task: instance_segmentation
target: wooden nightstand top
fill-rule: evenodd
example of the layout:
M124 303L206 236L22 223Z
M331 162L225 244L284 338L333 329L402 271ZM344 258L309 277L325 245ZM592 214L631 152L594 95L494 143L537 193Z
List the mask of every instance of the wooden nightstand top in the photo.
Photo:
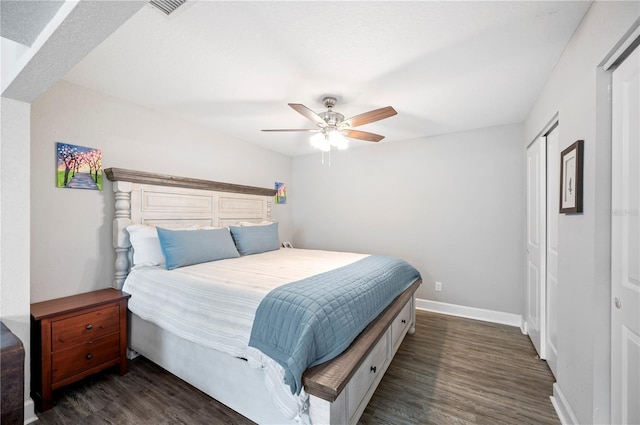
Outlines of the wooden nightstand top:
M112 303L121 299L130 297L130 295L119 290L110 288L90 292L61 298L31 304L31 315L34 320L41 320L48 317L85 309L89 307Z

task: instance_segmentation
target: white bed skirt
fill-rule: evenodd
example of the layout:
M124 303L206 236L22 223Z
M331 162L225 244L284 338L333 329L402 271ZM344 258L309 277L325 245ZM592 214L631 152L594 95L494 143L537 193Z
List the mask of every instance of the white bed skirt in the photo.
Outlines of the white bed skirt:
M298 422L284 417L282 411L272 402L270 392L266 389L264 372L259 369L251 368L245 360L239 359L181 338L129 312L129 347L140 354L222 403L259 424L294 424Z

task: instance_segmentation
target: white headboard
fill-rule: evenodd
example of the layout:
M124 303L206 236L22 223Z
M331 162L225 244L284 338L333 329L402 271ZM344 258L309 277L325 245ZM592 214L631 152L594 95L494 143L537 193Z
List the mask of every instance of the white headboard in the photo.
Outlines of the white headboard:
M271 219L271 202L277 190L150 173L114 168L105 169L106 178L114 182L113 187L115 194L115 218L113 224L113 244L116 254L114 287L121 289L130 270L132 257L131 245L126 227L135 223L168 228L179 228L196 225L222 227L246 221L257 222Z

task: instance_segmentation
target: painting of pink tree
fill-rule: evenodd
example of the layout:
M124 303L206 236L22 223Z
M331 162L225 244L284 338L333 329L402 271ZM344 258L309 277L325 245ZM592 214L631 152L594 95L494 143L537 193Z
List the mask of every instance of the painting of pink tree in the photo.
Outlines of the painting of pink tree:
M58 142L56 145L57 157L57 187L66 188L70 188L102 190L102 154L101 150Z

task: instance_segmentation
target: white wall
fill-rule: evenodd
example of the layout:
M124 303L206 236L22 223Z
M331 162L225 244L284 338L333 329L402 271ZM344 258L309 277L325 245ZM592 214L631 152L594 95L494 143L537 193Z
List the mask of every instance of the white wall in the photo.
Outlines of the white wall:
M30 109L29 104L2 97L0 109L1 114L0 162L0 317L5 324L23 343L25 354L25 420L34 419L34 407L30 397L30 295L29 290L30 280L29 271L30 229L29 217L30 213L29 184L30 179L29 148L30 127L29 123Z
M610 328L609 235L610 218L607 213L610 203L610 119L606 115L608 98L606 82L596 68L640 15L640 2L594 2L564 52L525 123L525 143L531 142L553 116L558 112L560 145L561 150L579 139L585 140L584 167L584 213L579 215L561 215L559 219L558 240L559 249L558 338L558 368L557 385L566 398L579 423L607 423L609 419L609 367Z
M331 167L321 165L320 153L293 159L293 181L289 193L294 203L295 245L300 247L386 254L405 259L418 268L424 278L416 296L420 298L522 315L524 292L524 154L522 126L515 125L489 128L404 142L385 143L332 153ZM443 282L443 292L434 292L435 280Z
M31 302L35 302L89 291L110 286L113 280L115 258L112 247L113 194L111 182L104 178L104 189L99 191L56 188L55 183L55 142L62 142L102 149L104 168L115 167L263 187L272 188L275 181L291 182L291 158L265 150L173 117L147 109L62 81L32 103L31 131ZM283 240L292 238L291 204L272 206L273 215L280 223L280 235Z

